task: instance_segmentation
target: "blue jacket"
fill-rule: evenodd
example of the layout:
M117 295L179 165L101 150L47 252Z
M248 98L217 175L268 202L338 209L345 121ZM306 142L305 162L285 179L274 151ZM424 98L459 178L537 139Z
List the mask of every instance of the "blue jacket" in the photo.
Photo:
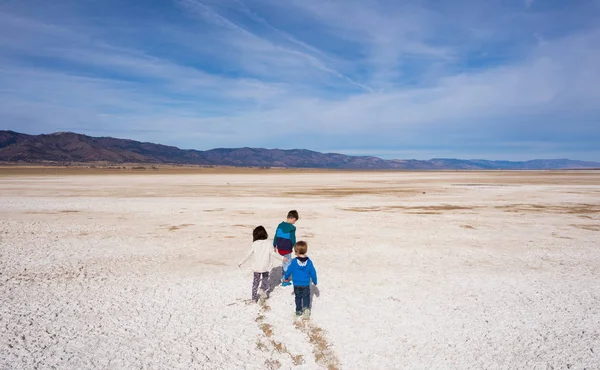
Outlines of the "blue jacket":
M275 235L273 242L273 246L277 248L280 255L286 255L292 253L294 246L296 242L296 234L295 236L296 228L294 225L284 221L280 223L277 227Z
M288 280L291 274L292 278L293 286L310 286L310 281L312 278L313 284L317 285L317 275L316 270L311 260L307 257L297 257L292 260L284 276L284 280Z

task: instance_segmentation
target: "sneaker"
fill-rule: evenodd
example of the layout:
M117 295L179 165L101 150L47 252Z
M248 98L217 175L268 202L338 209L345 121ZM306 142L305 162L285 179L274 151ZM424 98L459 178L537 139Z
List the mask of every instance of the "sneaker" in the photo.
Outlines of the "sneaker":
M310 315L310 309L306 308L303 313L303 318L305 319L309 319Z
M263 300L267 298L267 294L262 288L258 290L258 293L261 299L263 299Z
M302 316L302 312L298 311L297 313L296 311L296 318L300 318Z

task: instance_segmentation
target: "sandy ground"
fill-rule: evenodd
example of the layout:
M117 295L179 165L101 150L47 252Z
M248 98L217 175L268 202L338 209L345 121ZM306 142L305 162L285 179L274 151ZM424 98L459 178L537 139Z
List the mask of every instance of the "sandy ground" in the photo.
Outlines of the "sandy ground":
M75 173L0 173L0 369L319 369L600 369L600 172L445 172L264 172L175 174L110 174L89 176ZM309 253L319 273L319 289L313 289L313 314L310 322L295 322L292 288L276 286L264 305L245 304L250 297L251 277L248 265L238 270L237 262L250 245L252 228L263 224L271 234L290 208L299 210L298 237L309 242Z

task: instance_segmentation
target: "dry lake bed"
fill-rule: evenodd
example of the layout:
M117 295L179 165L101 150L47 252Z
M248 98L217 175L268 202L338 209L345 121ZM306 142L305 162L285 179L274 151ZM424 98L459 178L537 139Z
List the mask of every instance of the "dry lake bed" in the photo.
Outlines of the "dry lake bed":
M126 173L119 171L14 170L0 168L0 369L495 369L600 369L600 172L371 172L232 170L165 171ZM290 208L299 210L297 239L306 240L319 277L318 289L312 289L313 309L311 320L295 322L292 287L276 286L265 304L249 304L251 281L250 263L238 269L237 264L251 244L253 227L264 224L271 236Z

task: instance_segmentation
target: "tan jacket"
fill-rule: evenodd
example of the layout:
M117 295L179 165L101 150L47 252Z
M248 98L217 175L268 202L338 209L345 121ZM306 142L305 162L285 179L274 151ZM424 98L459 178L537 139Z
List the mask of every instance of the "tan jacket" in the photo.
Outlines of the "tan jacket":
M272 262L274 257L280 261L283 261L283 257L274 251L273 243L268 240L258 240L253 242L251 248L239 264L240 266L244 263L249 259L252 258L252 268L254 272L270 272L273 266Z

